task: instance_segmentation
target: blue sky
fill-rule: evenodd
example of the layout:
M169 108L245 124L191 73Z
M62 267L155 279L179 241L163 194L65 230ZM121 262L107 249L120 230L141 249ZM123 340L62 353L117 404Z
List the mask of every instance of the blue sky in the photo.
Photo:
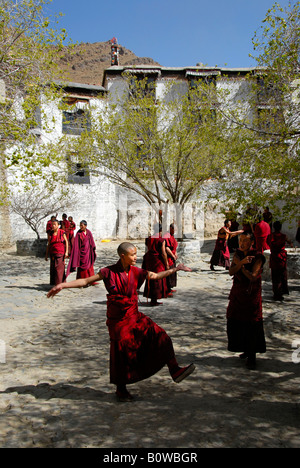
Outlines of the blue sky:
M249 57L249 53L253 52L251 40L255 32L261 25L267 11L276 2L271 0L115 0L111 1L93 0L52 0L49 12L64 13L63 18L59 21L59 26L66 29L70 38L75 42L88 42L92 43L106 41L115 36L120 44L133 52L138 56L152 58L163 66L193 66L200 62L210 66L245 67L254 66L255 62ZM290 0L278 0L281 6L286 7Z

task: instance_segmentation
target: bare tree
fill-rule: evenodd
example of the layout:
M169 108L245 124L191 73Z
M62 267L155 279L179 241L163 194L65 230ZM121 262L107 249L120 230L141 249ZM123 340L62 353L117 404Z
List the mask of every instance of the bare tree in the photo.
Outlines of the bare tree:
M22 192L18 192L14 194L11 194L11 200L10 207L12 211L22 217L25 222L35 233L40 240L40 229L42 221L49 216L59 212L64 211L71 207L74 207L77 201L77 196L58 188L53 193L52 188L42 187L44 188L34 187L32 189Z

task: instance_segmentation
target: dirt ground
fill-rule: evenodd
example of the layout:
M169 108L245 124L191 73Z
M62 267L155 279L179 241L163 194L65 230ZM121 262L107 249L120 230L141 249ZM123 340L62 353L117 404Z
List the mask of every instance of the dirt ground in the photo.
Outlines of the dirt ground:
M179 385L171 380L166 367L151 378L128 387L136 399L129 403L116 402L114 388L109 382L109 342L106 324L106 293L103 283L84 289L67 289L52 299L47 299L46 294L49 289L49 264L40 258L17 256L14 251L0 253L0 447L5 448L190 448L300 448L300 420L299 401L300 379L300 311L299 303L300 289L298 280L289 280L290 294L283 303L273 302L270 282L263 282L263 307L267 352L258 356L257 368L249 371L238 355L227 351L226 310L232 279L221 267L214 272L209 270L209 252L202 253L190 273L179 272L177 290L173 298L163 299L163 305L151 309L140 293L140 310L164 328L171 337L179 363L183 365L195 362L196 371ZM116 243L112 242L98 246L95 269L116 262ZM143 252L139 251L139 266Z

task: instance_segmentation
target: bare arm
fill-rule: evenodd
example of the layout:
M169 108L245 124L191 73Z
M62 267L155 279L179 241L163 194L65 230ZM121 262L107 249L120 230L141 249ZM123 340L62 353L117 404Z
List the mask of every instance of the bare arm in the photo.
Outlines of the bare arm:
M234 231L230 232L230 237L234 237L238 235L243 233L245 231L241 230L237 230L239 231Z
M103 279L103 277L100 272L95 275L87 278L82 278L75 280L69 282L61 283L55 286L48 292L47 296L48 298L52 297L57 294L63 289L70 288L79 288L88 286L90 284Z
M45 260L48 260L49 248L49 241L50 237L49 234L47 234L48 240L46 249Z
M68 257L68 241L66 236L64 233L63 237L65 242L65 247L66 245L65 250L65 257Z
M164 241L162 244L162 254L166 269L168 270L169 269L168 256L167 258L166 245Z
M166 247L166 251L168 255L169 253L169 256L173 258L173 260L176 260L176 255L174 254L173 253L169 247Z
M180 264L178 266L158 273L153 272L149 271L148 274L148 278L151 280L157 280L162 279L180 270L183 271L192 271L191 268L184 266L186 265Z

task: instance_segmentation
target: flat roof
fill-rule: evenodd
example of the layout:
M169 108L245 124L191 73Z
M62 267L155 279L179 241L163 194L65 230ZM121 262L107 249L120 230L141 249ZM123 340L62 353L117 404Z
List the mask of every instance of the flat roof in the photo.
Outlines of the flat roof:
M83 83L70 82L66 81L67 82L61 81L55 81L55 84L63 88L71 88L81 90L86 90L96 92L105 92L107 91L105 87L98 85L83 84Z

